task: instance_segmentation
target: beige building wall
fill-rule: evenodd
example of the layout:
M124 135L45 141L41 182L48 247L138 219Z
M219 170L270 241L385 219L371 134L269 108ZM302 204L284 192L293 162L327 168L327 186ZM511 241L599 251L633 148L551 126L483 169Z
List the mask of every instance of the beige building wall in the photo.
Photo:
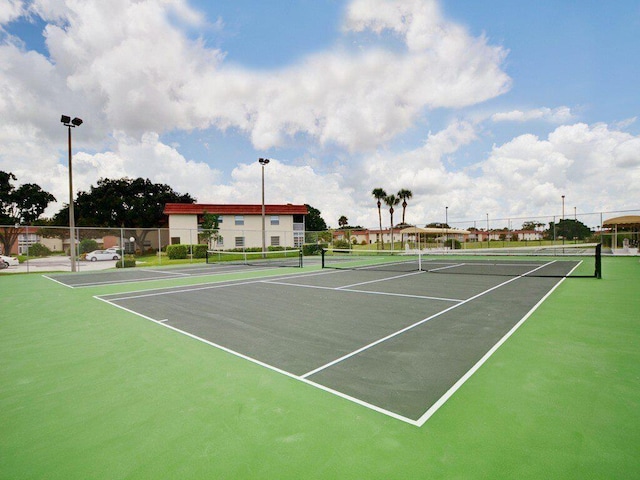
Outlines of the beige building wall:
M197 215L170 215L169 218L170 240L169 244L194 244L198 243L197 228L198 230Z
M228 249L241 248L253 248L262 246L262 215L219 215L220 219L217 244L211 244L210 248ZM265 215L265 246L294 247L294 223L292 215ZM197 215L169 215L170 243L191 244L199 243Z
M255 247L260 247L262 244L262 215L221 215L222 222L219 225L219 234L221 238L215 247L225 249L241 248L243 246L248 248ZM292 215L265 215L265 246L270 246L293 247L293 236L294 224Z

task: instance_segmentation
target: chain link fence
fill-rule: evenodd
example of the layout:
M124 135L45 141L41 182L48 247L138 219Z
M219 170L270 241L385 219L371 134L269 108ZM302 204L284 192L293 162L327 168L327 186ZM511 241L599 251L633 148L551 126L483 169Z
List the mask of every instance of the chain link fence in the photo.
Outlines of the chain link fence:
M490 214L471 220L448 219L448 226L434 222L417 223L416 227L437 226L446 227L438 233L402 234L403 226L395 226L392 237L390 228L339 229L323 231L277 230L270 229L265 232L264 243L268 249L289 248L302 248L305 255L318 254L323 246L379 249L402 248L422 249L439 248L466 248L512 246L530 246L569 243L602 243L604 254L637 254L640 243L640 209L636 210L578 213L572 208L559 215L493 218ZM199 230L159 228L91 227L77 227L71 236L69 226L0 225L0 249L4 255L19 255L22 261L36 257L69 255L71 238L75 240L79 261L92 251L114 248L120 253L153 259L153 264L162 265L170 262L165 253L167 246L178 243L190 245L191 250L189 258L193 258L193 245L204 244L211 250L250 251L262 247L263 230L244 230L222 231L212 234Z

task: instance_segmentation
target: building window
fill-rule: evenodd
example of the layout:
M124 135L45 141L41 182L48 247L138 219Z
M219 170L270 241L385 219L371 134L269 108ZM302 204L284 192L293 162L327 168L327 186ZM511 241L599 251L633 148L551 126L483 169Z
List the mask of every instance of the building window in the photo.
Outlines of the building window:
M18 254L26 254L31 246L39 242L39 237L35 234L29 234L23 233L25 234L19 234L18 239Z
M235 237L235 246L236 248L240 247L244 247L245 244L244 237Z
M294 247L298 248L302 248L304 244L304 232L294 232Z
M279 216L278 215L274 215L270 217L270 225L278 225L280 224L279 220Z
M242 215L236 215L235 218L235 224L236 226L240 225L244 225L244 216Z
M276 246L274 247L280 246L280 237L278 236L271 236L271 246Z

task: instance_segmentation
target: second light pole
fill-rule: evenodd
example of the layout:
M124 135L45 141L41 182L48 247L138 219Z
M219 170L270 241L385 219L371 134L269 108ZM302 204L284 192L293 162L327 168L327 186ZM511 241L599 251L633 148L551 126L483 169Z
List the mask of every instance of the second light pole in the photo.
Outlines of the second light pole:
M264 183L264 167L271 161L266 158L260 158L258 160L262 167L262 249L263 257L266 251L265 226L265 198L264 194L265 190Z
M81 119L76 117L72 119L66 115L61 115L61 123L68 128L68 161L69 193L69 228L71 271L76 273L76 246L74 205L72 165L72 142L71 129L80 126L83 122Z
M448 222L448 206L445 206L445 249L446 249L448 242L448 227L449 229Z

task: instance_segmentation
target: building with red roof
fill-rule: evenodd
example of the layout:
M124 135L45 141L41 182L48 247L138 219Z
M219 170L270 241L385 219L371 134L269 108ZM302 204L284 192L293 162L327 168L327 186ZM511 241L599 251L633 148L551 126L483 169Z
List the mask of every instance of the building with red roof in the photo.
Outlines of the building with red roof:
M227 250L237 248L254 248L262 246L262 204L191 204L167 203L163 211L168 218L171 244L193 244L202 242L202 222L205 214L217 214L219 221L219 230L213 238L207 240L212 248ZM265 246L299 248L303 245L305 228L304 219L308 212L306 205L282 204L265 205Z

